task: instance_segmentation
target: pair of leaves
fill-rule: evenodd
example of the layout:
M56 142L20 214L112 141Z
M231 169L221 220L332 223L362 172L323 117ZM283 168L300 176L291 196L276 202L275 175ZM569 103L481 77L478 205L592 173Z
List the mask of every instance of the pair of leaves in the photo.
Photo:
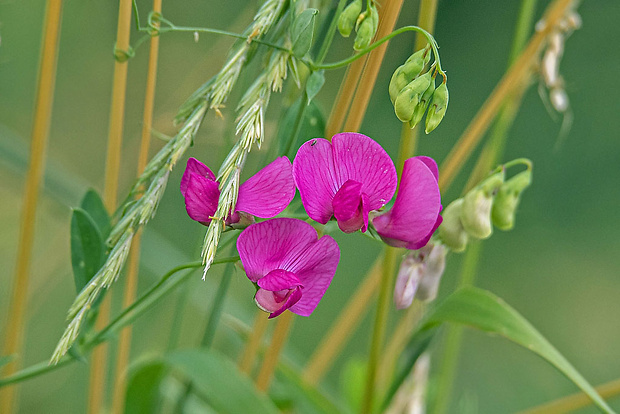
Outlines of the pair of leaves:
M79 207L73 210L70 235L71 239L71 258L75 284L77 292L81 291L103 265L106 255L106 248L105 239L109 233L111 228L110 218L97 192L91 189L85 195Z
M206 401L216 412L226 414L248 413L265 414L278 414L278 410L271 400L265 395L259 392L249 378L240 372L235 364L225 356L215 351L209 350L184 350L172 353L160 358L141 364L131 373L125 403L125 413L130 414L154 412L159 403L159 388L162 380L169 372L173 371L185 377L196 390L198 395L204 397Z
M524 317L498 297L487 291L477 288L469 287L458 290L448 297L424 318L419 329L412 339L408 347L412 352L413 356L407 362L404 372L410 372L420 353L428 344L438 326L445 322L456 323L473 327L488 333L502 336L542 357L586 393L603 413L615 413L587 381ZM388 397L392 395L405 378L406 374L397 377Z

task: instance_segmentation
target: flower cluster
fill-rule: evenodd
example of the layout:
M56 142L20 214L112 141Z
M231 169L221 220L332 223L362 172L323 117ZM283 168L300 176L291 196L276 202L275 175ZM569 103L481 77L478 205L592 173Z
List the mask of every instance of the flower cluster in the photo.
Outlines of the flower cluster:
M245 229L238 238L237 246L242 264L249 279L257 285L255 300L258 306L275 317L287 310L303 316L310 316L329 286L337 268L340 252L337 243L328 235L318 238L316 230L310 225L298 219L278 218L256 223L254 217L271 218L283 212L294 197L296 186L299 191L303 205L309 217L322 225L334 219L343 232L367 231L370 227L388 245L416 250L425 246L442 221L437 165L430 157L414 157L405 161L398 193L391 209L384 211L385 206L393 197L399 184L395 167L389 156L379 144L367 136L356 133L342 133L334 136L331 142L321 138L312 139L301 146L292 164L286 157L278 158L240 185L235 207L223 220L228 227ZM190 157L181 182L181 189L189 217L207 226L218 208L219 184L209 167Z

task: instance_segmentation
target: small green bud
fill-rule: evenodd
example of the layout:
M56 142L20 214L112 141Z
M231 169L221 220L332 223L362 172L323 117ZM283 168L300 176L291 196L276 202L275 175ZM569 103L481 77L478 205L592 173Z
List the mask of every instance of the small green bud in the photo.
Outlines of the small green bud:
M419 103L417 104L413 113L413 116L409 123L410 128L414 128L422 119L429 105L429 103L435 90L435 82L433 77L428 87L424 93L421 97Z
M339 17L338 24L338 29L340 33L343 37L349 37L351 33L359 15L361 11L362 5L362 0L355 0L347 6L342 12Z
M498 191L504 180L504 169L492 175L464 196L461 217L461 221L465 230L470 235L479 239L486 239L492 234L491 213L494 198Z
M361 50L368 46L371 42L375 35L378 25L379 18L378 17L378 12L375 6L373 5L366 11L363 19L357 28L357 35L354 44L354 49L357 51Z
M396 99L398 95L402 90L410 81L406 75L402 70L405 65L401 65L393 74L389 86L389 91L390 99L394 105Z
M514 226L514 221L516 210L520 200L520 193L531 184L532 176L531 170L525 170L505 182L500 188L493 203L492 212L492 221L495 226L504 231L511 230Z
M429 51L428 46L416 52L408 58L403 66L403 70L407 77L411 80L420 75L420 74L426 65L430 60L431 54Z
M425 126L425 132L427 134L434 130L441 122L445 114L449 99L448 89L445 80L435 91L432 98L426 119Z
M463 199L459 198L448 205L448 206L442 213L443 220L438 230L438 235L445 245L455 252L460 252L464 251L468 242L468 235L463 226L461 220L462 204L463 206Z
M409 122L413 117L415 109L419 102L422 95L428 88L432 79L430 72L428 72L410 82L398 95L394 104L396 116L403 122Z

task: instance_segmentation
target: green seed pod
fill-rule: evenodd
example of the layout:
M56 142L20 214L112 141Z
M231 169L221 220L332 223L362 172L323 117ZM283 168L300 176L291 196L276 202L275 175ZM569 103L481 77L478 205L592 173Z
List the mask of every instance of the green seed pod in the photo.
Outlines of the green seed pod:
M405 65L400 65L393 74L389 86L389 91L390 99L394 105L396 99L398 95L409 82L411 81L402 70Z
M362 5L362 0L355 0L347 6L342 12L339 17L338 24L338 29L340 33L343 37L348 37L351 33L361 11Z
M398 95L394 104L396 115L403 122L408 122L413 118L414 111L419 102L422 95L428 88L432 80L430 72L428 72L410 82Z
M465 230L470 235L479 239L486 239L492 234L491 213L494 198L504 180L504 172L503 169L501 171L492 175L476 187L468 192L464 197L461 215L461 221Z
M451 203L442 213L443 220L438 230L438 235L445 245L455 252L460 252L464 251L468 242L468 235L463 226L461 220L462 205L464 200L460 198Z
M435 82L433 77L429 85L429 86L421 97L413 113L413 116L409 123L410 128L414 128L422 119L429 105L429 103L435 90Z
M435 91L429 108L425 123L425 132L427 134L434 130L441 122L445 114L449 99L448 89L445 80Z
M403 71L410 80L412 80L420 74L426 65L430 60L431 54L428 48L424 48L414 53L414 54L409 57L403 66Z
M521 192L531 184L532 177L531 170L525 170L508 180L500 187L493 204L491 217L494 225L503 231L510 230L514 227L514 221L515 215L520 199Z
M373 5L366 11L363 19L357 28L357 35L354 44L354 49L357 51L362 50L370 44L376 33L379 21L378 12L375 6Z

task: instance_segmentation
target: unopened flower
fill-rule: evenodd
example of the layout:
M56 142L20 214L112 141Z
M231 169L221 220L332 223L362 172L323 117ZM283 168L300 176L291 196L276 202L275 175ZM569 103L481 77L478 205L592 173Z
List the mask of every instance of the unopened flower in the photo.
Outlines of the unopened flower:
M254 299L260 308L272 314L268 318L276 317L287 309L296 314L307 317L313 312L329 286L335 273L340 257L339 247L333 238L326 235L319 239L314 228L301 220L288 218L277 218L251 225L242 232L237 241L237 248L247 277L259 286Z
M429 302L436 298L441 278L445 268L445 258L447 251L445 247L440 243L429 243L420 250L409 252L402 260L397 277L394 292L394 301L397 309L404 309L410 307L414 298L421 301Z
M467 193L463 198L461 217L462 225L469 235L479 239L485 239L491 236L492 232L491 217L491 211L494 198L498 191L504 180L504 170L493 174Z
M318 138L310 140L301 146L293 162L293 176L300 193L304 207L309 217L322 224L326 224L334 215L341 230L348 233L359 230L366 231L368 226L369 212L383 207L393 197L397 183L397 174L393 163L389 156L381 146L369 137L358 133L341 133L334 136L331 143L327 139Z
M227 224L250 224L253 220L252 216L263 218L274 217L285 209L293 198L295 193L295 187L292 177L292 168L291 163L287 157L280 157L262 169L242 184L239 188L235 211L225 218ZM193 219L205 225L209 224L216 211L220 194L219 185L213 172L204 164L194 158L189 158L180 185L181 192L185 199L187 214Z
M402 260L396 280L394 291L394 302L397 309L407 309L412 303L423 274L425 266L425 264L420 256L414 252L410 252Z
M463 199L459 198L448 205L448 206L443 212L443 222L439 227L438 234L443 243L455 252L460 252L464 251L467 245L469 237L468 233L465 230L461 221L461 215L462 211Z
M519 203L521 194L526 188L530 186L532 178L532 173L530 168L517 174L505 182L500 188L494 200L491 214L492 220L494 225L502 230L511 230L514 226L515 213Z
M434 159L427 157L419 156L405 160L398 194L392 208L387 212L374 218L372 222L377 232L386 243L392 246L415 250L425 246L432 235L442 221L440 214L442 208L441 203L441 197L438 185L438 169Z
M343 37L349 37L357 20L362 8L362 0L355 0L345 8L340 15L338 21L338 29L340 33Z

